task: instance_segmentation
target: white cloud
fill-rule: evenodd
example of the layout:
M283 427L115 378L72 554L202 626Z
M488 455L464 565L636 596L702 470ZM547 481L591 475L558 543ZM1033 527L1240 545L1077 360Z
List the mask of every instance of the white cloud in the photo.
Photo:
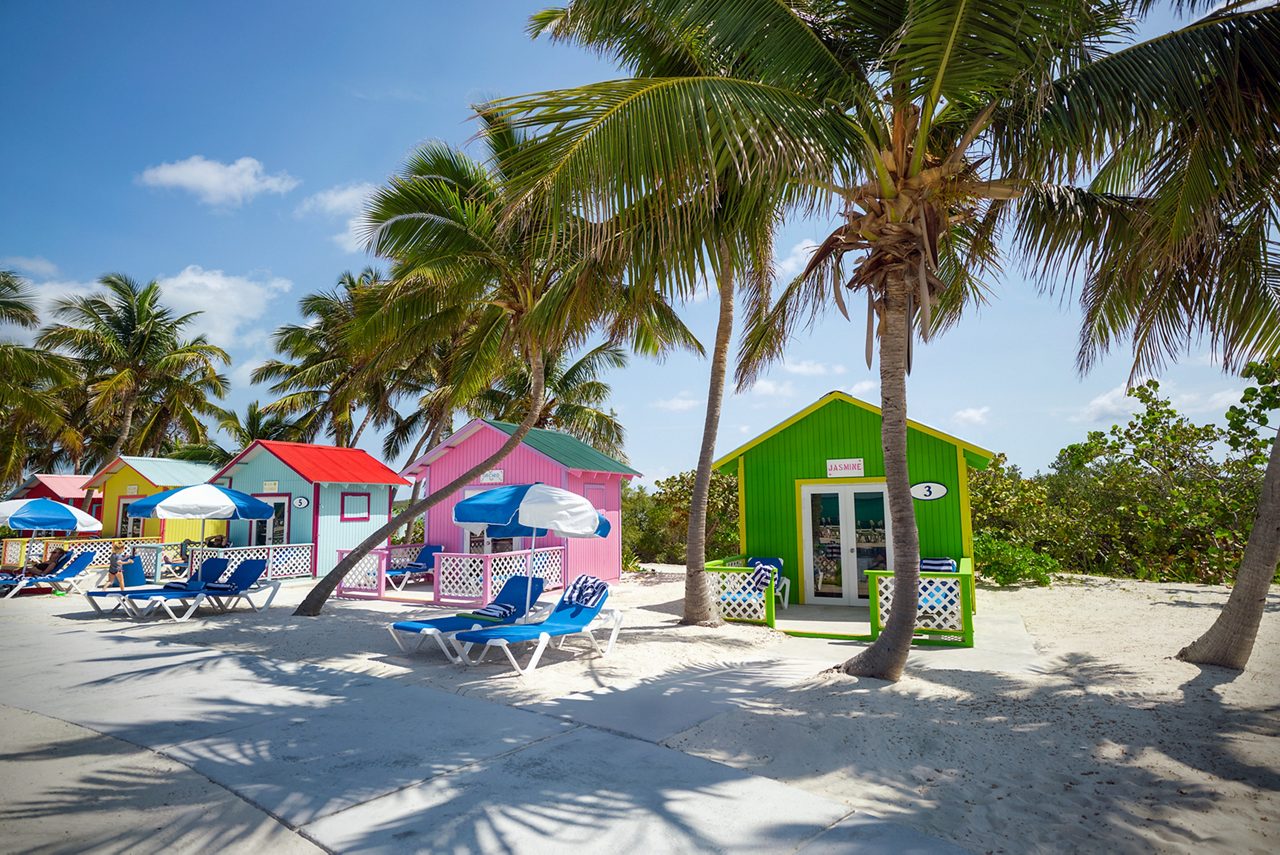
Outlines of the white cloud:
M794 245L787 255L776 262L775 268L777 277L785 282L791 280L803 270L808 263L814 250L820 245L814 241L807 239Z
M147 167L138 178L139 182L148 186L182 189L192 193L203 203L215 206L238 206L263 193L285 194L298 186L300 182L284 172L268 175L263 164L253 157L242 157L231 163L210 160L200 155L195 155L184 160Z
M1221 390L1210 393L1200 393L1194 392L1178 394L1170 394L1171 402L1180 412L1191 414L1205 414L1219 416L1223 415L1228 407L1239 404L1243 388ZM1161 390L1171 392L1171 388Z
M870 380L863 380L856 383L848 389L849 394L858 397L863 397L868 395L873 392L878 392L879 386L878 381Z
M751 426L749 425L743 424L738 426L738 432L745 435L751 433Z
M1127 418L1139 407L1138 402L1126 394L1127 386L1122 384L1092 398L1083 409L1071 417L1070 421L1086 423L1114 423Z
M750 390L753 394L770 397L791 397L796 391L790 381L779 382L766 379L760 379L752 386Z
M809 360L789 361L782 363L782 368L785 372L802 376L812 376L843 375L846 371L845 365L837 363L830 364Z
M25 273L43 278L54 277L59 270L55 264L42 257L9 256L4 258L0 258L0 269L12 269Z
M978 425L987 423L987 417L991 409L989 406L965 408L957 411L953 414L953 421L958 424L967 425Z
M654 401L653 406L659 409L675 412L681 412L691 410L701 405L702 403L701 399L693 397L686 391L682 391L672 398Z
M190 265L176 275L159 279L166 303L179 313L203 312L192 324L190 330L205 333L216 345L242 347L263 343L268 334L254 323L264 318L276 319L271 307L273 300L291 291L292 283L289 279L267 275L240 276L228 274L221 270L206 270L198 265Z
M330 237L344 251L355 253L364 250L365 240L362 234L361 219L367 201L377 188L374 184L363 182L333 187L307 197L296 210L297 215L317 214L334 218L345 217L345 230Z

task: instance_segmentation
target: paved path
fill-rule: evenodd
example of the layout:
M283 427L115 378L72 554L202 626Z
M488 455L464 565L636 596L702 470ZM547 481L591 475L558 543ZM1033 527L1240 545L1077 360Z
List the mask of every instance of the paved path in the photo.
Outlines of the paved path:
M0 772L6 781L23 781L21 794L0 807L0 831L14 830L21 849L32 851L242 851L323 849L342 852L805 852L955 852L954 848L899 825L850 815L844 806L800 789L663 747L657 741L722 712L725 702L756 696L813 671L807 663L761 663L741 672L722 669L521 709L395 681L70 626L31 632L19 609L0 615L0 703L7 707L0 730Z

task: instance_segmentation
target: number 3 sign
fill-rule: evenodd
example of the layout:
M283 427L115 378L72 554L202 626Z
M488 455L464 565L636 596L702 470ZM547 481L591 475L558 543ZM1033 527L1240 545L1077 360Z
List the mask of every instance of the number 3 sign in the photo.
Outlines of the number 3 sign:
M914 499L925 501L938 499L945 495L948 491L945 485L935 482L922 482L911 486L911 493Z

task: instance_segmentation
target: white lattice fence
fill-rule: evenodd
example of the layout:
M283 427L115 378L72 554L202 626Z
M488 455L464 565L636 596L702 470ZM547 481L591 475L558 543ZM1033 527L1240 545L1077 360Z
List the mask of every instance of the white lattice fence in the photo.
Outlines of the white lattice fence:
M706 572L710 573L715 581L722 616L727 619L764 622L767 618L766 611L766 594L759 591L752 582L752 574L745 572L719 572L709 568ZM733 566L726 562L723 566Z
M942 577L922 577L919 582L920 588L919 604L916 622L916 628L944 631L965 632L962 595L963 578L958 575ZM877 577L877 592L880 623L886 626L889 620L894 583L893 575L882 575Z
M414 562L419 552L423 549L423 544L397 544L389 546L389 569L396 569L402 568Z
M196 547L190 551L192 568L199 568L206 559L222 556L228 560L227 575L244 561L254 559L263 559L267 561L267 570L265 577L271 579L311 577L314 544L280 544L276 545L224 548Z
M0 557L0 562L7 566L21 566L24 562L27 541L24 539L5 539L3 542L3 551Z
M486 556L478 554L441 553L437 558L438 576L436 580L436 599L461 599L478 600L482 594L482 578Z
M345 576L341 584L342 592L372 595L377 596L380 592L380 572L385 556L380 549L370 552L357 561L355 565ZM337 561L341 562L349 552L345 550L339 550Z
M519 576L526 576L530 574L530 562L531 554L525 551L510 553L496 553L489 556L490 562L490 597L494 596L505 584L510 579Z
M131 550L136 546L146 544L159 544L159 537L140 537L137 538L87 539L51 539L43 542L43 557L47 557L54 548L61 547L74 556L87 552L94 552L94 557L90 567L104 567L108 565L114 544L121 544L125 550Z
M544 580L544 590L552 590L564 588L564 559L565 551L563 547L536 549L532 550L532 570L534 576Z

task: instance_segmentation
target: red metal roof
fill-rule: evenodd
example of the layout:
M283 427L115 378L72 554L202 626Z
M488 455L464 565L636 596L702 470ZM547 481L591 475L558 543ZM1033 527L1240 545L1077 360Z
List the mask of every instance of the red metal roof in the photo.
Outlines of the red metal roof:
M249 447L258 446L270 452L303 477L312 482L366 484L408 485L407 481L401 478L392 470L361 449L276 441L257 440ZM234 460L218 474L224 473L235 464Z
M12 495L16 498L25 497L32 488L38 483L43 484L50 492L64 500L79 500L85 497L84 484L92 477L88 475L49 474L35 474L25 483L15 490Z

